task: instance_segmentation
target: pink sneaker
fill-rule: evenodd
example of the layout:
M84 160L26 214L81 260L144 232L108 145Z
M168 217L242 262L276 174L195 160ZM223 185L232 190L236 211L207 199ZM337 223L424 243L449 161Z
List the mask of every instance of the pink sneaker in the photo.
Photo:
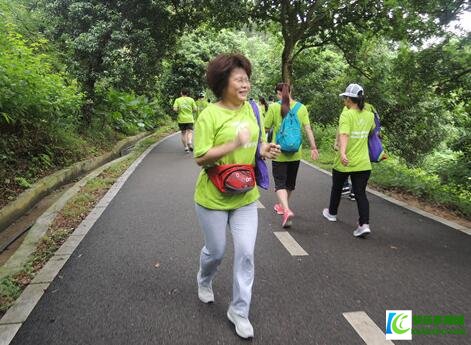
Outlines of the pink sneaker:
M273 206L275 212L279 215L283 215L284 213L284 212L283 208L281 204L275 204L274 207Z
M285 228L291 227L292 223L292 218L294 217L294 213L290 210L289 209L285 209L284 212L282 219L282 227Z

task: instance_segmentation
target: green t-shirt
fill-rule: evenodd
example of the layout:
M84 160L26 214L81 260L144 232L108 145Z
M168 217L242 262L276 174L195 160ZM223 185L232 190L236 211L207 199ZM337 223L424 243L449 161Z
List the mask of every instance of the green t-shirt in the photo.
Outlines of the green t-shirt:
M239 128L247 127L250 131L251 135L251 139L249 143L222 157L215 165L230 164L255 164L255 153L259 136L259 129L256 118L249 103L247 101L239 110L231 110L223 108L216 104L209 104L202 112L196 121L194 133L194 157L200 157L207 153L212 147L218 146L232 141L236 138ZM239 194L229 194L221 193L214 185L209 178L205 170L202 169L197 179L194 197L195 202L200 205L209 209L220 210L229 210L236 209L249 204L257 200L260 195L257 187L245 193ZM261 118L262 132L262 139L264 134L263 125L263 121Z
M282 121L281 110L281 104L277 102L270 104L268 109L265 115L265 128L269 128L273 127L273 137L272 142L276 142L276 136L281 126ZM302 144L298 151L293 153L289 153L281 152L277 158L273 161L281 162L285 162L301 160L302 156ZM310 122L307 109L304 105L301 104L301 107L298 109L297 116L302 128L306 125L310 125ZM296 101L290 102L290 109L292 109L296 103Z
M195 103L196 103L197 109L197 116L199 116L204 109L209 105L209 103L206 99L202 98L201 99L197 99Z
M362 111L354 109L344 109L340 115L338 131L339 134L346 134L349 136L346 150L346 155L349 160L349 165L347 166L342 165L340 159L340 151L337 152L333 165L333 169L342 172L364 171L372 169L368 151L368 137L370 132L375 128L374 117L373 113L365 107Z
M265 116L266 110L264 105L260 103L257 103L257 105L259 109L260 116L264 118Z
M180 123L194 123L193 112L196 112L197 109L195 101L190 97L184 96L177 98L174 102L173 106L174 110L176 108L178 112L177 122Z

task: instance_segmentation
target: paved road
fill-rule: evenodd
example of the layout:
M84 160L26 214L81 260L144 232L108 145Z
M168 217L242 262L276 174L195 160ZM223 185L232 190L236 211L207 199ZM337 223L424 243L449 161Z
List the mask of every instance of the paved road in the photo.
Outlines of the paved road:
M331 178L302 163L297 190L292 201L292 207L297 216L289 234L307 252L308 256L292 256L273 233L281 230L280 219L271 210L275 197L274 192L263 192L260 201L267 208L259 210L259 230L256 249L256 272L251 317L255 332L254 344L361 344L365 343L343 316L344 312L363 311L384 333L386 309L411 309L416 314L464 314L468 336L415 336L411 344L469 344L471 340L471 237L378 198L370 194L372 235L366 240L355 239L351 234L356 222L356 203L343 199L337 223L326 222L319 213L328 202ZM214 284L216 303L207 306L198 301L196 290L196 274L202 237L196 221L192 198L195 180L199 169L191 158L181 150L178 136L173 136L155 148L134 172L76 250L12 341L16 345L95 344L237 344L246 342L237 337L225 315L231 292L232 244L228 244L227 253Z

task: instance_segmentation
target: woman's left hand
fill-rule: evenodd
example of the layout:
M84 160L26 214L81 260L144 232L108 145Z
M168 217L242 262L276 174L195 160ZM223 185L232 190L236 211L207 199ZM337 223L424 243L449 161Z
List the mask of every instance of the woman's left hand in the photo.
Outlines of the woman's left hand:
M277 157L281 151L280 149L280 145L278 145L274 143L262 143L260 149L260 153L262 157L270 159L273 159Z

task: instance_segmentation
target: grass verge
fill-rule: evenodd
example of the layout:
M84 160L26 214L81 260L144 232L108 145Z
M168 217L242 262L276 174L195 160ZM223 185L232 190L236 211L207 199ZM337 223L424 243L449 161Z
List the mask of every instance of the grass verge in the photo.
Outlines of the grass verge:
M37 246L36 251L30 256L20 272L6 277L0 280L0 318L7 311L34 277L38 271L42 268L66 240L69 236L88 214L114 183L118 177L122 175L126 170L148 147L175 130L172 126L162 126L153 135L141 141L128 156L127 158L112 165L95 178L90 180L75 196L70 199L64 207L58 214L49 228L46 234L40 241Z

